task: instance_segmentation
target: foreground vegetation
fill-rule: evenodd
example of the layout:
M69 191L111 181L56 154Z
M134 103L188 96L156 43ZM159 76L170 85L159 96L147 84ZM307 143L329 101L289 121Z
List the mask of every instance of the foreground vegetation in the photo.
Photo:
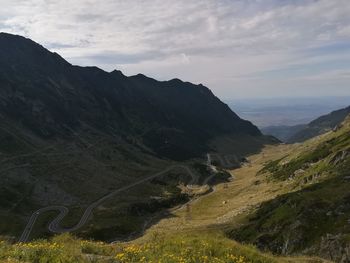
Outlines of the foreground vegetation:
M74 263L83 262L157 262L187 262L191 263L204 262L241 263L249 262L256 263L283 262L321 262L320 260L299 258L297 259L277 258L271 255L262 253L252 246L243 246L218 234L186 234L173 236L154 235L149 242L124 244L109 244L100 242L81 240L74 237L68 234L57 236L49 240L39 240L28 243L21 243L13 244L4 240L0 241L0 262L38 262L43 263L70 262Z

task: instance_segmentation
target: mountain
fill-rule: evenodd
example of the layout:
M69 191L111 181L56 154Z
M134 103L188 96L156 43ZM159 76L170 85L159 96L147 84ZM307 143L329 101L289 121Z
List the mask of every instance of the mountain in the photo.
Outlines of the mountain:
M326 115L320 117L314 120L309 123L302 129L298 131L287 139L287 142L292 143L298 142L302 142L306 140L331 130L341 123L350 112L350 106L348 107L334 111ZM292 129L295 130L295 127Z
M299 124L301 125L289 126L285 125L279 126L270 126L261 128L262 133L266 135L270 135L275 137L281 141L284 142L289 141L287 140L298 132L302 130L307 126L303 124Z
M334 130L298 145L285 145L284 155L280 158L266 162L256 177L262 179L265 175L271 183L276 182L283 191L273 199L264 202L249 216L245 223L231 232L230 236L242 241L252 243L263 250L267 249L275 253L286 255L295 254L306 254L317 255L334 262L350 262L350 197L349 193L350 181L350 115L348 115L342 123ZM318 119L316 123L327 123L333 125L336 116L339 121L344 109Z
M54 224L53 229L69 228L83 220L75 232L81 236L107 240L119 237L127 237L144 229L146 223L157 211L185 202L189 197L178 185L207 181L208 172L203 164L203 158L208 151L218 154L222 151L240 157L252 152L259 151L265 142L274 142L271 138L264 137L256 126L240 118L223 103L206 87L175 79L168 81L158 81L140 74L128 77L116 70L109 73L98 68L73 66L57 54L24 37L0 33L0 175L0 234L20 236L33 211L43 211L24 237L41 237L50 235L46 225L57 211L70 214L64 216L60 228Z
M49 52L41 46L28 39L2 33L0 37L0 54L1 112L4 118L16 119L26 128L38 136L46 138L64 137L71 134L70 130L78 130L85 124L97 129L119 134L124 137L135 136L160 156L178 159L185 159L202 153L208 150L205 146L207 140L218 135L227 134L242 134L256 136L260 136L260 131L249 122L241 119L216 97L212 93L209 89L201 85L196 85L176 79L160 82L140 74L132 77L126 77L119 70L108 73L94 67L84 67L73 66L61 58L58 54Z

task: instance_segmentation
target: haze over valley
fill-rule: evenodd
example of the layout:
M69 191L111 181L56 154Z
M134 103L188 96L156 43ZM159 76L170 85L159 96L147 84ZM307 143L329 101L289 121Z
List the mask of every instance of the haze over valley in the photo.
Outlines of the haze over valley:
M46 262L75 263L80 262L127 263L145 262L190 263L212 262L231 263L350 263L350 16L350 4L345 0L276 1L223 1L157 1L104 1L82 0L72 1L2 0L0 12L0 262Z
M350 96L338 97L327 96L329 97L287 97L271 98L249 99L225 100L225 102L243 118L251 121L260 128L264 128L270 126L291 126L305 124L315 119L320 116L335 110L349 106Z

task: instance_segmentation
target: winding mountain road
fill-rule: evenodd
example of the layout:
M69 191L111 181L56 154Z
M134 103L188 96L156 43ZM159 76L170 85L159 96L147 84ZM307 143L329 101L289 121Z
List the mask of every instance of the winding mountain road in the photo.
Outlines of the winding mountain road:
M79 222L74 226L70 228L63 228L59 226L64 217L68 214L69 210L66 206L50 206L42 208L34 212L31 216L18 242L26 242L28 239L36 221L39 216L43 213L50 211L60 211L57 217L51 221L48 227L49 231L56 233L62 233L69 232L77 230L86 224L90 217L94 209L100 205L105 201L110 198L114 195L120 193L140 184L144 183L158 177L163 175L168 172L176 168L180 168L185 170L192 178L189 184L193 184L198 178L187 166L181 165L174 165L169 167L164 170L150 176L128 185L120 188L106 195L94 202L89 205L84 212Z

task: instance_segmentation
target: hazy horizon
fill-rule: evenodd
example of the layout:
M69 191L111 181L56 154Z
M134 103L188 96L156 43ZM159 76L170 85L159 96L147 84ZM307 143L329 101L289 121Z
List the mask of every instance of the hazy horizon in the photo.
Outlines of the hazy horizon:
M224 100L230 107L234 111L241 117L250 121L254 124L261 128L273 126L291 126L310 123L309 122L321 116L336 110L350 106L350 96L340 97L331 96L327 97L316 97L298 97L262 98L258 98L232 99Z

